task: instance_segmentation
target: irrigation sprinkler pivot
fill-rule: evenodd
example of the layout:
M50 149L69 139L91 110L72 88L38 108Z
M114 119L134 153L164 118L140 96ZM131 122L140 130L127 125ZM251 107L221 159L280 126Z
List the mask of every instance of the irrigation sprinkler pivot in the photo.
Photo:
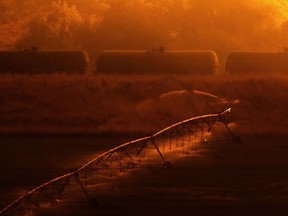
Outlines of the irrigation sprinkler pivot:
M237 136L235 136L231 130L228 125L230 122L227 114L228 113L230 113L232 109L232 105L240 103L240 101L239 99L231 100L227 98L223 98L204 91L194 90L193 89L193 93L197 95L207 96L208 97L214 100L208 100L207 104L213 113L219 113L219 119L223 124L229 133L232 137L232 141L234 144L238 144L241 143L241 138ZM227 113L226 114L225 112L227 111ZM217 107L216 109L214 108Z
M237 104L241 101L238 99L232 100L232 101L229 99L220 97L204 91L194 90L192 92L197 95L207 96L208 97L212 99L212 98L215 100L209 100L207 103L211 110L215 113L220 113L230 108L231 110L232 104ZM217 111L212 105L216 103L222 105L221 107L220 105L220 110Z
M90 193L95 192L96 185L104 185L109 181L116 177L120 177L124 171L128 172L132 169L145 167L157 164L165 168L172 168L172 163L165 158L174 153L177 155L187 155L191 152L196 151L196 145L202 142L207 134L211 133L213 126L220 123L224 125L232 137L232 143L239 143L241 140L233 134L228 125L227 115L231 112L231 101L223 99L208 93L197 91L192 92L196 94L206 95L225 104L220 111L220 112L193 117L177 123L163 129L152 135L128 142L120 145L101 154L92 160L88 162L79 168L71 172L53 179L35 188L11 203L0 211L0 215L24 215L36 208L41 208L45 203L45 206L61 203L61 199L65 199L63 192L72 194L75 190L70 187L77 185L79 189L83 191L85 195L91 203L96 203L94 198Z

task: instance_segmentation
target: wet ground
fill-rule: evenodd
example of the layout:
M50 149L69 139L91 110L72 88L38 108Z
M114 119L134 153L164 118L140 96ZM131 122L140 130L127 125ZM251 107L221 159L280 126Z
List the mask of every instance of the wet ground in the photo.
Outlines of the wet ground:
M0 165L2 174L0 180L0 206L3 206L13 199L18 197L33 188L51 179L69 172L74 169L82 165L102 152L118 145L131 139L130 136L112 136L105 135L101 136L18 136L14 137L8 136L0 138L1 147L0 156Z
M254 135L241 134L242 144L234 145L229 142L207 142L188 155L180 154L178 159L172 158L174 166L172 169L165 169L161 166L146 167L129 171L120 178L113 178L110 183L100 188L89 188L90 196L96 197L99 206L91 206L80 190L75 189L74 193L67 194L59 205L37 211L38 215L288 215L288 158L288 136L279 134L262 134ZM90 137L74 137L2 138L1 143L2 148L0 165L2 170L1 183L1 203L5 202L20 191L30 188L81 165L101 152L137 137L106 136L98 137L88 136Z

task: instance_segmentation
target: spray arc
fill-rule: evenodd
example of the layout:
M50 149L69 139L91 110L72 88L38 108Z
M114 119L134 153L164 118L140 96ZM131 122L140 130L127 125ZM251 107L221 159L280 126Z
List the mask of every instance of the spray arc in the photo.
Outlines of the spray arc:
M43 206L59 204L65 197L68 192L71 196L75 190L71 189L71 185L77 186L84 194L89 202L93 204L97 204L97 200L90 194L95 193L95 185L101 183L106 183L113 178L118 177L124 172L129 172L130 170L150 166L156 162L164 168L173 168L172 162L166 159L166 153L181 150L184 155L188 155L194 148L196 144L204 140L207 133L210 133L215 126L220 123L226 128L229 133L229 139L233 144L240 143L241 139L234 134L229 127L229 122L227 116L231 111L231 101L227 100L205 92L195 91L192 93L206 95L224 104L220 112L198 116L184 120L169 126L151 135L122 144L99 155L79 168L46 182L30 191L12 202L0 211L0 215L24 215L34 210ZM149 153L155 157L152 161Z

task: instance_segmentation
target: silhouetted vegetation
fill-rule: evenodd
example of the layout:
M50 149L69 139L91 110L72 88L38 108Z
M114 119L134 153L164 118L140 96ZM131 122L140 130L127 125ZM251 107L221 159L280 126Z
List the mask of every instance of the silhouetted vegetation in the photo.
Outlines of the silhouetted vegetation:
M224 1L210 0L157 0L111 0L90 0L78 1L74 0L58 1L51 0L45 2L33 0L0 0L0 6L1 10L0 23L6 23L27 19L26 32L14 47L22 48L26 46L38 46L47 49L70 49L81 48L95 54L104 49L145 49L162 45L172 49L211 49L216 51L221 58L225 57L228 52L238 50L278 50L287 44L287 32L288 3L284 1L234 0Z

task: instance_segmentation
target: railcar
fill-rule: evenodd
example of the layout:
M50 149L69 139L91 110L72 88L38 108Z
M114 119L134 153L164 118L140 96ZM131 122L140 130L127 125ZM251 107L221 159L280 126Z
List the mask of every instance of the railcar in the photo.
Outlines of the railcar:
M15 51L0 51L0 72L3 73L7 72L14 73L51 73L56 72L79 73L83 73L87 71L89 64L89 57L85 51L40 51L31 49L33 50Z
M100 53L96 64L97 70L96 68L97 73L110 74L151 74L155 75L164 74L187 74L210 75L216 73L219 65L218 58L215 52L210 50L170 50L160 49L158 50L105 50Z
M276 73L288 73L288 52L231 52L228 57L226 63L225 69L227 73L231 74L248 73L254 73L252 74L259 73L269 74Z

